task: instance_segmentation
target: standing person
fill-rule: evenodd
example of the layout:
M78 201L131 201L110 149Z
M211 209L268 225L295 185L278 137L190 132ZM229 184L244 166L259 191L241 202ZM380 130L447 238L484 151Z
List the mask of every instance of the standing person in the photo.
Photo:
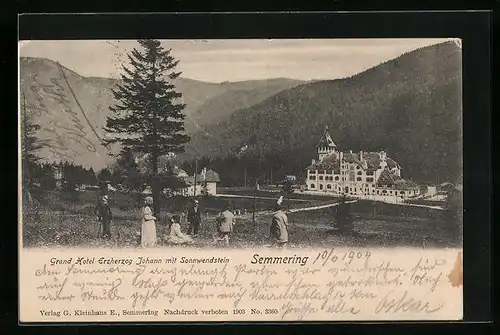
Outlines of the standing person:
M188 214L187 219L189 224L188 235L192 235L193 237L197 237L201 220L201 217L198 200L194 200L194 205L188 210Z
M99 227L99 237L105 238L109 240L111 237L110 228L110 224L112 220L112 213L108 204L108 195L103 195L98 202L93 212L97 215L98 220L102 226L102 235Z
M229 244L229 234L233 231L234 221L235 216L231 210L230 204L225 209L217 218L217 229L218 233L214 234L214 243L223 240L228 247Z
M156 217L154 217L152 211L153 199L150 195L145 198L145 204L142 209L141 232L141 247L152 247L156 245L157 238L156 233Z
M274 241L276 245L281 248L285 248L288 241L288 220L287 216L285 212L285 207L282 205L278 205L276 209L277 209L273 214L270 230L271 237Z

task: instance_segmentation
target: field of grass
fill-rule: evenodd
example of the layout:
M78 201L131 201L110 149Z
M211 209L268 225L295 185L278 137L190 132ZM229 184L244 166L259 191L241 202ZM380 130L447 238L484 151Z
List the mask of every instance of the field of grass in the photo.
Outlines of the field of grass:
M348 235L336 234L332 229L334 225L334 208L293 213L289 214L289 235L291 247L314 246L380 246L444 247L458 243L454 230L433 211L424 211L420 208L408 208L407 213L390 206L376 204L374 213L372 202L362 201L352 205L355 233ZM79 192L75 195L55 192L34 194L34 202L23 209L23 246L28 247L78 246L111 247L137 247L139 240L140 225L138 199L132 195L110 194L109 203L114 215L114 220L111 225L112 239L107 242L97 238L99 226L93 213L96 196L94 192ZM269 228L271 221L270 211L276 202L272 199L262 199L257 202L257 211L255 224L252 220L253 199L245 198L210 198L200 199L200 205L203 215L199 236L194 247L203 247L212 246L212 235L215 231L215 217L228 203L238 209L246 208L248 213L238 217L231 241L232 247L247 247L262 246L269 243ZM158 244L163 245L162 236L168 233L167 220L171 214L185 212L189 203L187 199L179 198L163 199L161 215L157 223ZM286 201L291 208L319 204L319 199L309 202ZM181 221L182 231L187 232L187 222Z

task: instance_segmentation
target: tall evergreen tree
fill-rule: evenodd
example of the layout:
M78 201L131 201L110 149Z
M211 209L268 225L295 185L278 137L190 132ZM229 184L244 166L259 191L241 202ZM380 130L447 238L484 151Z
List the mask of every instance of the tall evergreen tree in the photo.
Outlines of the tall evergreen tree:
M38 139L36 135L37 132L41 127L33 121L33 115L27 107L26 99L23 90L22 85L21 90L21 111L20 115L21 131L20 135L21 137L21 156L22 172L23 190L27 191L28 197L31 198L30 191L33 185L33 178L39 159L37 155L38 151L43 147L43 142Z
M91 167L88 172L87 177L87 183L90 185L95 185L97 184L97 180L95 172L92 167Z
M128 148L126 148L121 151L120 155L117 160L114 170L119 172L121 177L123 186L130 190L139 190L143 182L139 167L135 160L132 150Z
M111 181L112 175L109 169L107 168L103 168L102 171L101 169L97 175L97 177L98 181L107 182Z
M158 216L160 207L159 201L162 186L158 181L158 162L160 157L172 153L179 153L184 151L184 145L190 138L185 134L183 109L186 105L175 101L183 95L175 91L172 81L182 73L174 71L179 62L171 54L171 49L165 50L159 40L139 40L140 50L134 48L128 55L130 66L123 66L122 82L113 93L114 97L120 102L110 108L113 113L113 117L108 117L105 130L111 134L110 139L106 140L106 144L118 142L124 147L140 153L148 154L150 179L154 201L154 212Z

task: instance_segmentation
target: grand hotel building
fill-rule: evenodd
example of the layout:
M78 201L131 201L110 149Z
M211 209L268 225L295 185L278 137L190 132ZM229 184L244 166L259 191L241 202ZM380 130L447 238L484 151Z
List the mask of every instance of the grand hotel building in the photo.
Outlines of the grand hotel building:
M405 198L419 195L419 186L413 182L401 178L401 168L397 162L387 156L385 151L375 152L365 152L361 151L357 153L338 151L326 127L324 132L317 146L318 159L313 159L311 165L307 168L306 185L306 190L332 193L344 195L359 196L363 198L371 196L394 196L400 198Z

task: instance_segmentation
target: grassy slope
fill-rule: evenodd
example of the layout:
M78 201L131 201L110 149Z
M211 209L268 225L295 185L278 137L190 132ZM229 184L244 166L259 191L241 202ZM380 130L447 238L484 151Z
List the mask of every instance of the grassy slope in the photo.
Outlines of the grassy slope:
M453 245L453 236L447 224L437 217L413 210L406 212L385 205L377 206L377 216L372 216L372 205L368 202L361 202L352 208L356 218L355 229L359 234L352 236L331 235L328 231L334 221L333 210L329 209L289 214L290 243L292 247L311 246L323 247L340 246L360 247L377 246L392 246L439 247ZM113 239L108 243L96 238L99 226L93 214L95 195L91 192L78 193L76 199L67 194L52 192L48 194L33 194L39 201L36 207L31 206L23 208L23 245L29 247L74 246L137 247L140 222L134 197L116 194L110 195L110 205L115 217L112 227ZM269 227L271 220L268 211L274 204L273 200L259 202L255 226L252 222L250 213L238 219L232 238L232 245L239 247L263 246L269 243ZM207 211L208 215L203 217L200 235L196 246L213 246L211 237L215 230L215 214L230 202L236 207L250 207L253 201L249 199L211 199L201 200L202 211ZM157 230L160 246L162 245L161 237L168 232L168 227L165 223L166 219L173 212L185 211L186 201L177 199L177 201L164 203L164 210L157 224ZM289 200L291 207L304 205ZM182 231L187 231L187 223L182 220ZM318 200L311 200L311 204L317 204Z

